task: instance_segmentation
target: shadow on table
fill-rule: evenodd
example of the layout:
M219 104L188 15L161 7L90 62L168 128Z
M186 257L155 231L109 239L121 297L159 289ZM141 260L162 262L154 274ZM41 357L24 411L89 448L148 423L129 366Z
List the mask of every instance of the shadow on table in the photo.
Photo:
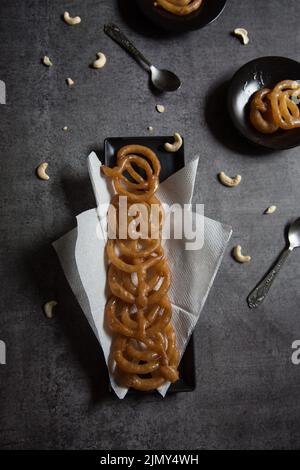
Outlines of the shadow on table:
M266 156L271 155L273 151L253 144L240 134L233 124L229 115L227 108L227 94L229 83L228 79L220 82L211 89L209 90L205 105L205 118L208 126L212 133L224 146L237 153L249 156Z
M135 0L128 1L118 0L118 5L121 16L125 23L134 31L144 36L155 39L159 41L173 37L178 35L178 33L170 32L166 31L162 29L157 26L144 16L136 4Z
M84 315L65 277L57 256L53 247L49 243L41 246L33 252L27 254L26 265L29 266L30 273L40 293L40 297L46 300L51 298L57 299L58 304L55 310L55 317L51 320L44 320L53 322L52 327L60 330L63 334L63 340L67 341L69 345L69 349L73 359L83 371L90 383L91 395L91 402L94 403L101 401L108 395L108 378L106 366L102 352L97 340ZM76 247L69 247L73 250Z
M61 185L64 193L68 211L74 218L74 222L73 227L76 223L75 217L81 213L90 209L95 208L96 204L91 182L89 176L87 175L81 178L75 175L63 175L61 179Z
M95 404L109 396L109 384L107 370L101 348L76 299L65 277L58 258L51 243L73 227L63 227L62 232L56 235L53 240L37 241L34 250L27 252L24 259L26 274L31 277L33 282L40 294L40 297L46 301L50 299L57 299L58 303L55 312L55 317L51 320L44 320L52 322L52 328L59 329L63 334L63 340L68 342L72 360L78 363L78 367L82 370L90 384L91 394L91 404ZM72 226L76 226L75 216L81 212L95 206L94 194L88 177L81 179L68 176L61 181L65 194L69 211L74 218ZM76 238L75 236L73 246L69 246L70 256L74 253L75 249Z

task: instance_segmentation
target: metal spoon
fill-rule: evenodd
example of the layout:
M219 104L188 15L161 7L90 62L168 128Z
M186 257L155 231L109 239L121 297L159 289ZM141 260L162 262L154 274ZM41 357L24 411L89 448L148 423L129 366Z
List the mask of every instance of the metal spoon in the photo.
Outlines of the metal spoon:
M148 69L150 73L152 83L158 90L171 92L177 90L181 86L181 82L179 78L172 72L167 70L163 70L159 69L150 63L145 57L129 40L120 30L116 25L111 23L104 26L104 32L114 40L132 55L136 59L146 64Z
M290 225L288 235L289 245L282 253L276 263L265 277L251 293L248 297L247 301L250 308L257 308L264 300L275 278L286 260L295 247L296 248L300 246L300 218L299 218Z

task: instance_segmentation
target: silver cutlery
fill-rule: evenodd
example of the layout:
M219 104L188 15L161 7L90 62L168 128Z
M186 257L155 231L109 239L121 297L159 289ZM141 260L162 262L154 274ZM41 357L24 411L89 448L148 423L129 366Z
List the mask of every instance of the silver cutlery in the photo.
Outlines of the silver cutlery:
M261 282L258 285L249 295L247 300L250 308L257 308L264 300L273 282L277 276L281 268L284 264L291 252L296 248L300 246L300 218L299 218L291 224L289 228L288 235L289 246L283 251L275 265L271 269Z
M119 27L111 23L104 26L104 32L132 55L135 59L144 63L149 71L152 84L160 91L169 91L167 92L175 91L181 86L181 82L179 78L172 72L167 70L160 69L151 64L145 57L133 44L120 30Z

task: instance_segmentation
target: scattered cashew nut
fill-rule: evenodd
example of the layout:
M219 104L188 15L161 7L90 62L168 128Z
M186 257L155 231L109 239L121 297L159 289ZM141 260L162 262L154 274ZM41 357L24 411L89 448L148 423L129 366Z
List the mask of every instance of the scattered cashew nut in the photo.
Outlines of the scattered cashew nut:
M45 303L43 308L45 315L48 319L52 319L53 317L53 309L56 307L58 303L56 301L52 300L53 301L47 301L49 302Z
M157 106L156 104L156 110L160 113L164 113L165 109L166 108L162 105L158 104Z
M79 16L73 17L70 16L69 12L64 12L64 16L63 14L64 20L65 22L70 25L76 25L80 23L81 23L81 18Z
M45 180L49 180L49 174L48 176L46 172L48 165L49 164L44 162L39 165L37 169L37 175L40 179Z
M235 177L231 177L227 176L223 171L221 172L220 172L218 176L221 183L226 186L229 187L234 187L240 184L240 183L242 179L241 175L236 175Z
M105 55L101 52L100 52L96 54L98 58L98 59L94 61L92 65L94 67L92 68L98 69L102 68L106 64L106 60L107 60Z
M53 65L53 64L49 57L48 56L44 56L42 60L44 65L48 67L54 66Z
M276 211L277 207L276 205L271 205L273 206L268 207L265 211L264 213L267 214L272 214Z
M246 263L251 261L251 256L245 255L243 255L241 251L241 247L242 246L238 245L233 248L233 256L236 261L240 263Z
M66 81L69 86L75 85L74 84L75 82L70 78L67 78Z
M234 30L234 35L240 37L243 44L246 45L249 43L249 39L248 32L246 29L242 28L237 28L235 29Z
M182 139L181 135L178 133L174 133L174 142L173 144L169 143L165 143L164 146L165 150L169 152L177 152L181 147L183 142Z

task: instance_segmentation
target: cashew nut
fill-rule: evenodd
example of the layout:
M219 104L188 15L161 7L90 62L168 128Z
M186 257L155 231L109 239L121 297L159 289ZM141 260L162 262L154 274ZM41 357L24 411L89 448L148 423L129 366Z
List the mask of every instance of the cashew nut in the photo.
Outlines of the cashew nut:
M66 81L69 86L75 85L74 84L75 82L70 78L67 78Z
M48 56L44 56L42 60L44 65L48 67L54 66L53 65L53 64L49 57Z
M239 37L240 37L243 44L246 45L249 43L248 31L246 29L242 28L237 28L234 30L234 34Z
M220 172L218 176L221 183L226 186L229 187L234 187L240 184L240 183L242 179L241 175L236 175L235 177L231 177L227 176L223 171L221 172Z
M76 25L80 23L81 23L81 18L79 16L73 17L70 16L69 12L64 12L64 16L63 14L64 20L65 22L70 25Z
M52 300L53 301L47 301L49 302L45 303L43 309L46 317L50 319L54 318L53 317L53 310L57 305L58 303L56 301Z
M98 59L94 61L92 65L94 67L92 68L98 69L103 68L106 63L106 56L101 52L100 52L96 54L98 58Z
M265 211L264 213L267 214L272 214L276 211L277 207L276 205L271 205L273 206L268 207Z
M48 166L48 163L43 163L39 165L37 169L37 175L40 179L45 180L49 180L50 177L47 175L46 170Z
M251 256L243 255L242 256L241 247L242 246L238 245L233 248L233 256L236 261L240 263L246 263L251 261Z
M164 146L165 150L169 152L176 152L181 148L182 144L183 143L182 138L179 133L174 133L174 142L173 144L169 143L165 143Z
M164 113L165 109L166 108L162 105L158 105L160 104L156 105L156 110L160 113Z

